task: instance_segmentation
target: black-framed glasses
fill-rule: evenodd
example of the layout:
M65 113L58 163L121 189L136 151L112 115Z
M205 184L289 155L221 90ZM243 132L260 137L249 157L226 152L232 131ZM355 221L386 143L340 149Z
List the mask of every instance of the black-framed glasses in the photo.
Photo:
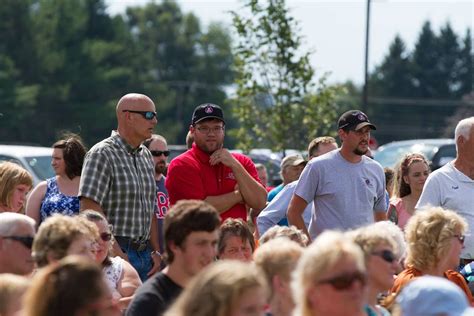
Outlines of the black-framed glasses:
M111 240L112 238L112 234L110 233L104 232L100 234L100 237L102 241L106 242Z
M463 245L464 245L465 239L465 235L453 235L453 237L457 238L459 242Z
M169 150L163 151L155 150L157 151L153 150L150 150L151 154L156 157L160 157L158 156L165 155L163 156L168 157L170 155L170 151Z
M18 242L19 242L25 246L26 248L31 249L33 243L34 237L28 236L4 236L1 238L6 239L14 240Z
M200 132L204 134L210 134L208 133L212 132L216 134L217 134L223 131L226 128L223 126L218 126L214 127L211 127L213 128L207 127L196 127L196 129Z
M330 284L335 289L339 291L345 290L351 287L355 281L359 281L363 287L365 285L367 281L367 277L365 273L358 271L356 271L352 273L343 274L330 279L323 280L318 282L318 284Z
M122 110L122 112L128 112L133 113L140 114L147 120L151 120L157 117L157 113L152 111L144 111L126 110Z
M397 260L397 259L394 253L390 250L381 250L383 251L375 252L370 253L381 258L385 261L389 263L392 263Z

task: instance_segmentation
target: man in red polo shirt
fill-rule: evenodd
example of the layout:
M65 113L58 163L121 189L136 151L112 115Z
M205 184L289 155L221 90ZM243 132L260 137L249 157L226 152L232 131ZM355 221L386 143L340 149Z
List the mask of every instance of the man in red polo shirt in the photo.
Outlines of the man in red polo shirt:
M222 220L229 218L241 218L246 221L247 216L246 205L251 208L260 209L265 208L266 198L266 190L259 180L255 166L251 159L241 154L231 153L223 147L225 131L225 123L222 109L217 105L206 103L196 107L192 117L192 122L189 129L191 134L195 139L191 149L172 160L169 166L165 184L168 191L171 205L182 199L198 199L206 201L215 207L219 212Z

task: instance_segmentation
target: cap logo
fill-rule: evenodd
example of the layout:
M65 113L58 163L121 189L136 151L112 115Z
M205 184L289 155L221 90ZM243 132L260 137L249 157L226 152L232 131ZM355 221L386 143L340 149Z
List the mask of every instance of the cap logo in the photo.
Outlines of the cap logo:
M207 106L204 111L206 112L204 113L211 114L213 112L213 108L211 106Z
M360 121L365 121L366 119L365 115L364 115L361 113L359 113L357 117Z

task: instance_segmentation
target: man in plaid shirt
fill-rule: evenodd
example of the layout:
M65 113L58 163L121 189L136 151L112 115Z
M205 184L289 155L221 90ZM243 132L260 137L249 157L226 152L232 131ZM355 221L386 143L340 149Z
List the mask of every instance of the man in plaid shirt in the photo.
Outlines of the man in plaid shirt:
M156 217L153 215L156 196L156 188L152 155L142 142L151 136L157 121L154 102L148 97L141 94L127 94L120 99L116 108L118 127L111 136L93 146L86 155L81 176L79 192L81 210L92 209L103 213L113 228L113 232L115 237L114 252L130 262L138 272L143 281L159 270L161 259L158 246Z

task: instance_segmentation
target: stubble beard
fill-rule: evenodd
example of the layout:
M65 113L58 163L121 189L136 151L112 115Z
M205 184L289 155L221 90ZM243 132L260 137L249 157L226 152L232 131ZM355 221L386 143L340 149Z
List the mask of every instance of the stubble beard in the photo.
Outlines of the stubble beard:
M155 163L155 171L156 175L159 175L164 173L166 169L166 163L162 164L161 163L157 163L156 165Z

